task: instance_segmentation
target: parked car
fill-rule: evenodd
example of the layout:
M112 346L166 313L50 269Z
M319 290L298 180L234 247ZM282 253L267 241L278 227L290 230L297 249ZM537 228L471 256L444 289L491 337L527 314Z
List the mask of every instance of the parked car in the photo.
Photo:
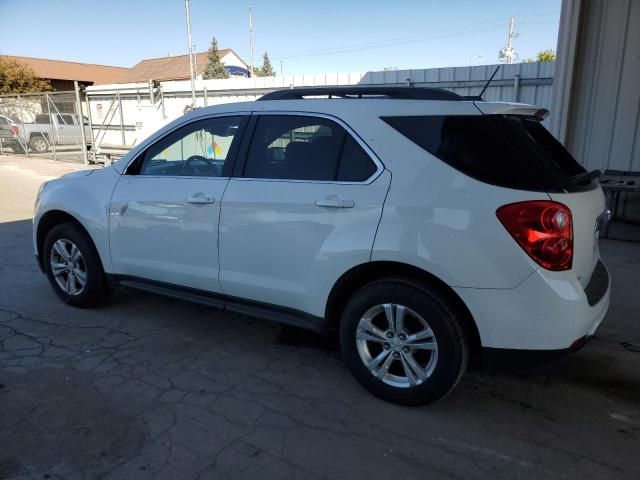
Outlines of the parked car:
M337 331L344 359L353 376L374 395L398 404L421 405L440 399L455 387L470 360L517 362L549 360L581 347L601 323L609 304L609 278L598 252L598 228L607 211L596 173L586 172L540 123L547 111L537 106L487 102L436 89L338 87L277 91L254 102L221 105L195 110L161 129L107 169L76 172L42 185L36 202L33 239L37 260L59 298L71 305L86 307L102 303L110 286L123 285L324 332Z
M0 115L0 140L2 143L2 150L7 149L15 152L23 150L18 137L18 127L16 122L8 116Z
M82 141L81 136L81 127L78 116L74 114L64 113L56 113L51 115L45 114L40 114L36 115L34 123L17 124L18 128L18 135L29 147L33 152L42 153L48 151L51 147L52 142L56 145L80 145ZM83 120L87 145L90 146L92 137L87 118L83 116Z

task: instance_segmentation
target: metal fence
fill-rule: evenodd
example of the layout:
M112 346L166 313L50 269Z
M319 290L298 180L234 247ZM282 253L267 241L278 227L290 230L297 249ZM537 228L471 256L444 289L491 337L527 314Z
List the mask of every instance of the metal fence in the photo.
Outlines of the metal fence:
M51 92L17 95L0 95L0 154L8 151L29 157L33 156L72 161L87 161L87 150L91 148L91 131L87 117L83 113L86 109L83 92L77 87L75 91Z
M0 153L7 150L30 156L34 155L50 157L55 159L107 163L123 154L161 127L191 109L212 105L254 100L267 93L277 89L304 86L368 85L402 85L444 88L463 95L478 95L497 65L352 73L332 73L309 75L202 80L196 81L196 103L192 105L190 81L150 82L93 86L73 91L10 96L0 96ZM488 101L511 101L536 104L550 109L554 62L536 62L525 64L502 65L484 96Z
M192 108L191 86L189 81L150 82L140 83L93 86L87 88L87 114L92 126L92 136L94 148L89 157L90 161L100 161L118 157L159 128ZM357 73L333 73L309 75L201 80L196 81L196 108L219 104L254 100L267 93L277 89L304 86L367 85L403 85L444 88L463 95L478 95L497 65L388 71ZM526 64L502 65L485 94L485 99L491 101L512 101L536 104L550 109L554 62L535 62Z

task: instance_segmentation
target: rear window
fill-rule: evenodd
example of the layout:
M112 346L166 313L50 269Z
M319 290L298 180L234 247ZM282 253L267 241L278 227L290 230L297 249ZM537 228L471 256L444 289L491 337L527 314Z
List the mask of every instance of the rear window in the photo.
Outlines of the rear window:
M506 115L478 115L474 116L428 116L382 117L385 122L430 153L456 169L480 181L498 186L523 190L546 191L573 190L576 186L572 184L571 177L584 173L584 169L575 161L564 147L533 117Z

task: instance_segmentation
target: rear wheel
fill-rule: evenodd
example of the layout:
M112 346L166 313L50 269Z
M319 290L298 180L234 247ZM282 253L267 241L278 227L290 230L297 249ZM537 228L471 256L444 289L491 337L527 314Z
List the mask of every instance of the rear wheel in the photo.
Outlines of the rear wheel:
M466 368L468 357L468 346L459 321L437 290L433 290L402 280L387 280L372 283L359 290L348 303L343 313L340 328L340 340L343 356L348 367L357 380L370 392L386 401L406 405L421 405L433 402L447 395L456 385Z
M30 149L38 153L43 153L49 150L49 144L46 138L42 136L35 136L30 139L29 145Z
M43 247L43 264L49 281L57 295L66 303L80 307L89 307L98 305L105 299L108 292L108 288L102 266L96 250L91 241L83 231L71 222L55 226L46 236Z

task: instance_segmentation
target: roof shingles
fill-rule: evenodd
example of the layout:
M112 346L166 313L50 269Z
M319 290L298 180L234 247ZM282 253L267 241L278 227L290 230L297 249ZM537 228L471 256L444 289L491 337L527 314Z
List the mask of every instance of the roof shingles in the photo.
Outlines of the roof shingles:
M124 74L130 69L123 67L109 66L39 58L4 55L0 55L0 58L11 60L15 60L26 65L35 71L39 78L55 80L75 80L81 82L86 82L96 84L103 84L114 83Z
M120 78L118 83L140 82L144 82L150 79L161 81L176 80L184 80L190 78L189 69L189 55L180 55L178 56L173 56L149 59L143 60L131 68L124 74ZM204 69L207 62L207 52L194 53L194 58L196 70L196 75L200 75ZM218 51L221 59L233 50L229 49L223 49Z

